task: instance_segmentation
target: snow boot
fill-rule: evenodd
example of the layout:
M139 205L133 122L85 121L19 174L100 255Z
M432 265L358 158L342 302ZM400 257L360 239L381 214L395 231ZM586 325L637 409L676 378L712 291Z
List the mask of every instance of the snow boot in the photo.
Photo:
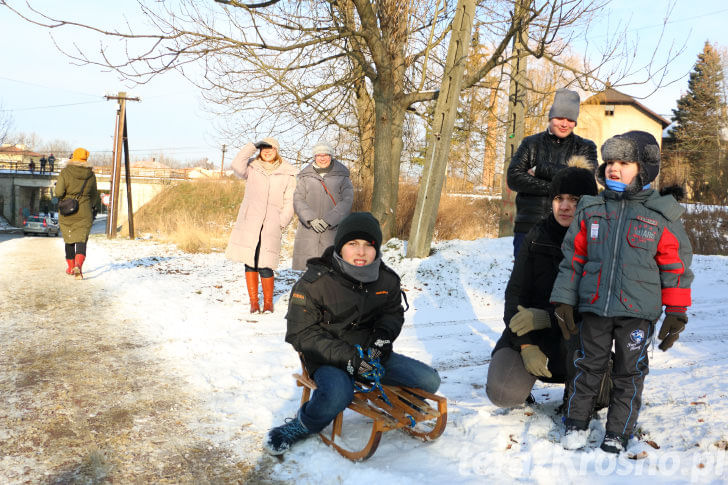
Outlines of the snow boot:
M582 448L586 446L588 442L588 437L589 433L587 423L582 422L568 418L565 421L565 433L561 440L561 443L564 449L570 450L574 450Z
M274 276L265 278L261 278L261 281L263 293L263 313L273 313L274 309L273 303L274 283Z
M611 431L607 431L605 435L604 439L600 447L605 452L618 454L623 451L627 450L628 438L621 434Z
M311 434L298 417L294 418L287 418L285 424L271 429L267 434L263 447L272 455L280 455L284 453L296 442L301 440Z
M71 275L73 275L73 271L75 264L75 263L74 259L66 259L67 265L66 274Z
M75 254L75 264L73 269L73 273L75 277L75 279L79 280L83 280L82 267L85 260L85 255L81 254Z
M259 276L258 272L252 271L246 271L245 274L247 289L249 295L250 301L250 313L253 314L260 313L259 301L258 288L258 280Z

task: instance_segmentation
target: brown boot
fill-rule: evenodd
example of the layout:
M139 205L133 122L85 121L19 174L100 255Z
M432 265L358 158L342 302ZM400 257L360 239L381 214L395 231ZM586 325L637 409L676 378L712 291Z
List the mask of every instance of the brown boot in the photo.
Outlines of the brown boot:
M263 313L272 313L274 310L273 302L274 284L274 276L265 278L261 278L262 287L263 291L263 299L264 303L263 308Z
M75 277L75 279L79 280L83 280L82 267L85 260L85 255L81 254L77 254L75 257L75 264L73 269L73 273Z
M66 259L67 265L66 274L71 275L73 274L73 270L75 265L75 263L74 259Z
M247 288L250 300L250 314L260 313L258 290L258 279L259 275L258 272L252 271L245 271L246 282Z

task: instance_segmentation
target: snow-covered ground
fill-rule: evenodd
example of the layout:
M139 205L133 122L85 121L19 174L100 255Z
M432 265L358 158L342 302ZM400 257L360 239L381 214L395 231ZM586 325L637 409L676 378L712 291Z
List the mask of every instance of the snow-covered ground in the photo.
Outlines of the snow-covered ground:
M295 414L301 394L291 375L299 370L298 356L284 340L288 291L299 274L285 268L276 274L275 314L249 316L242 266L226 261L222 254L185 254L170 247L146 241L110 240L96 235L90 239L85 277L103 283L109 295L113 293L133 330L156 342L169 370L186 381L185 389L206 404L206 422L190 423L203 439L226 447L273 470L270 479L294 483L330 484L391 483L454 483L459 484L504 483L630 483L643 479L655 483L728 483L728 348L728 310L723 299L728 292L728 257L695 256L694 263L693 305L686 330L670 352L650 351L651 369L645 385L643 408L638 423L641 439L631 439L629 453L616 458L597 449L604 433L605 411L591 425L589 450L565 451L560 445L561 420L553 413L561 398L562 386L537 383L534 392L538 405L500 410L489 402L484 391L490 353L503 328L503 294L512 263L512 238L440 242L429 259L405 259L405 244L393 239L383 247L384 260L400 274L410 305L403 331L394 349L437 367L443 379L440 393L448 398L449 422L442 437L427 444L396 431L385 434L375 455L365 462L352 464L314 437L294 446L280 462L264 453L259 444L268 428ZM356 438L365 432L365 423L353 423L350 435ZM251 446L250 435L237 432L242 428L253 432L259 441ZM281 268L290 267L290 261L282 261Z

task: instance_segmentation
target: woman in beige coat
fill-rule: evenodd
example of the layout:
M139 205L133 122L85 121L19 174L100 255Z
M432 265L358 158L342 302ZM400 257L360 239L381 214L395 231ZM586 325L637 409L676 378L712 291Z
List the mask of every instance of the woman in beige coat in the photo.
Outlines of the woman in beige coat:
M297 170L290 164L282 160L279 154L279 143L273 138L266 138L254 144L250 142L244 146L232 162L232 169L237 176L246 180L245 194L226 251L226 257L231 260L244 263L247 288L250 300L250 313L260 313L258 293L258 281L259 275L263 292L263 313L273 313L274 270L278 265L282 231L291 221L294 213L293 206L293 194L295 189Z

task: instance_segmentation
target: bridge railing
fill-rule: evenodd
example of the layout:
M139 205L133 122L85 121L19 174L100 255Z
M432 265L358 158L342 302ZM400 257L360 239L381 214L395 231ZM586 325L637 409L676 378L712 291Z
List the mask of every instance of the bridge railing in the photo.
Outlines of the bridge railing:
M130 173L131 177L167 179L189 179L190 168L175 169L171 168L131 168ZM0 160L0 171L17 173L40 174L40 168L39 164L35 164L34 168L31 172L30 162ZM96 166L92 168L96 175L101 175L110 176L112 171L112 166ZM56 163L52 172L47 164L45 168L44 174L59 174L61 167ZM125 175L125 170L122 169L121 173Z
M19 173L40 173L41 168L39 163L34 164L33 170L31 172L30 162L13 161L5 160L0 160L0 171ZM51 174L52 173L57 174L60 170L60 168L56 162L53 172L49 170L49 165L46 165L43 173Z

